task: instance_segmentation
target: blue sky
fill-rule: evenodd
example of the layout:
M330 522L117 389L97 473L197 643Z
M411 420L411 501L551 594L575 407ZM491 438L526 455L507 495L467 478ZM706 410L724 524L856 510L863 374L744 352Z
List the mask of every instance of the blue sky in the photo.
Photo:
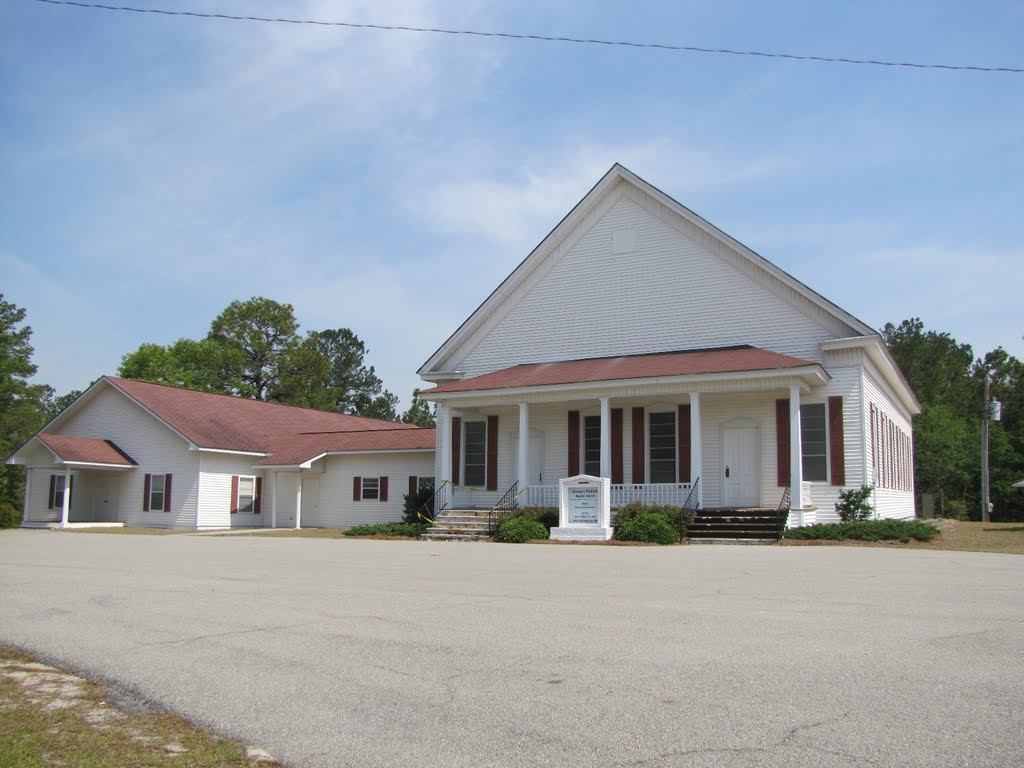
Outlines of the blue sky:
M304 330L350 327L363 339L386 386L407 403L420 365L613 164L618 161L875 328L915 316L983 352L1000 345L1024 357L1024 75L874 67L483 38L195 19L59 7L26 0L0 3L0 292L29 313L39 380L65 392L117 369L121 356L141 344L204 336L212 319L232 300L261 295L292 304ZM583 37L931 63L1024 67L1024 4L1017 2L763 2L469 1L132 0L138 7Z

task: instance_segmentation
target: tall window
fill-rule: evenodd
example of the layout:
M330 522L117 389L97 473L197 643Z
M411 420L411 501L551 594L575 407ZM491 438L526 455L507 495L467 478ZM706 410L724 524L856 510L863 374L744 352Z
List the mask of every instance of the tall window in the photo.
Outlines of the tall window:
M239 477L238 500L238 513L243 514L250 514L254 512L255 489L255 477Z
M673 483L677 481L676 434L676 414L671 411L661 413L650 413L649 418L650 478L650 483Z
M827 453L826 408L825 404L802 404L800 408L802 459L803 480L808 481L827 481Z
M464 459L464 485L469 486L485 486L486 454L486 422L465 422Z
M593 476L600 476L601 430L600 416L585 416L584 421L583 450L584 462L584 473Z
M52 508L62 508L64 503L65 483L65 475L60 474L53 475L54 481L54 490Z
M150 487L149 510L156 511L162 511L165 506L166 480L166 475L162 474L151 474Z
M377 500L379 497L379 477L362 477L362 500Z

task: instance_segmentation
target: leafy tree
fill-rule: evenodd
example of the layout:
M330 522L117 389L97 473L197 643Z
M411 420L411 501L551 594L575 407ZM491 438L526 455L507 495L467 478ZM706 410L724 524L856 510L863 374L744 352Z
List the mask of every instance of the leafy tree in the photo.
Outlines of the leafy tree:
M44 402L53 396L53 390L46 385L30 384L27 380L36 373L37 368L31 361L33 349L30 343L31 328L24 324L26 311L7 301L0 293L0 455L6 458L44 424L45 418ZM24 491L24 469L16 466L0 465L0 502L20 507Z
M434 428L436 424L434 412L429 403L420 397L420 389L416 388L413 392L412 397L412 401L409 408L401 417L402 422L425 428Z
M925 330L920 318L911 318L904 321L897 327L889 323L883 327L882 336L921 403L950 405L960 416L978 412L973 399L976 388L971 378L974 355L970 344L960 344L948 334Z
M384 418L391 418L374 414L394 414L398 399L384 389L382 380L376 375L374 367L365 365L366 345L348 327L310 332L306 340L329 363L321 386L329 393L331 399L330 408L339 412ZM397 413L392 419L397 421Z
M210 339L194 340L183 338L166 347L145 342L135 351L124 356L118 372L122 377L223 394L237 394L242 387L242 375L243 359L241 352L235 348Z
M82 390L73 390L61 396L54 396L51 391L48 397L44 397L41 404L43 411L43 420L44 424L49 422L65 409L82 394Z
M385 390L385 391L374 397L364 406L356 412L356 415L391 421L399 421L397 410L399 401L396 396Z
M298 326L292 306L261 297L254 297L246 301L233 301L212 323L207 340L218 343L241 357L239 394L261 400L273 399L281 383L281 374L289 357L293 355L300 344Z

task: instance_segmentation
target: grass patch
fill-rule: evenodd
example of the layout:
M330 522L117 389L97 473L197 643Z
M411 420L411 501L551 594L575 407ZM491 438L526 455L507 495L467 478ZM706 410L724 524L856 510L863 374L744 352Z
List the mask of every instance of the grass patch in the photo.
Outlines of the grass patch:
M912 521L890 520L859 521L846 523L830 523L791 529L783 532L783 539L798 539L831 540L835 541L858 540L874 542L891 540L906 543L912 540L927 541L939 535L940 531L933 526L916 520Z
M910 540L906 543L894 540L869 541L853 540L799 539L787 536L781 544L791 546L824 545L875 546L944 551L965 551L1010 554L1024 554L1024 523L987 523L938 519L926 522L939 529L940 534L927 541ZM795 533L795 529L785 534Z
M79 768L122 768L127 765L142 768L177 765L193 768L251 768L278 764L267 756L262 759L249 755L245 745L223 739L196 728L180 717L152 710L129 715L113 706L104 686L84 680L9 649L0 647L0 731L3 735L0 750L0 765L21 768L41 766L75 766Z

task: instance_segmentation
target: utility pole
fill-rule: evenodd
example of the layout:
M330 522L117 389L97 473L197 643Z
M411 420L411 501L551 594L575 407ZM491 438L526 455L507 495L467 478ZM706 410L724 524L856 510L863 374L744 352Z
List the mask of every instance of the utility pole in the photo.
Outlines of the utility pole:
M990 523L989 502L989 421L991 408L990 403L990 381L988 371L985 371L984 402L982 425L981 472L981 518L984 523Z

